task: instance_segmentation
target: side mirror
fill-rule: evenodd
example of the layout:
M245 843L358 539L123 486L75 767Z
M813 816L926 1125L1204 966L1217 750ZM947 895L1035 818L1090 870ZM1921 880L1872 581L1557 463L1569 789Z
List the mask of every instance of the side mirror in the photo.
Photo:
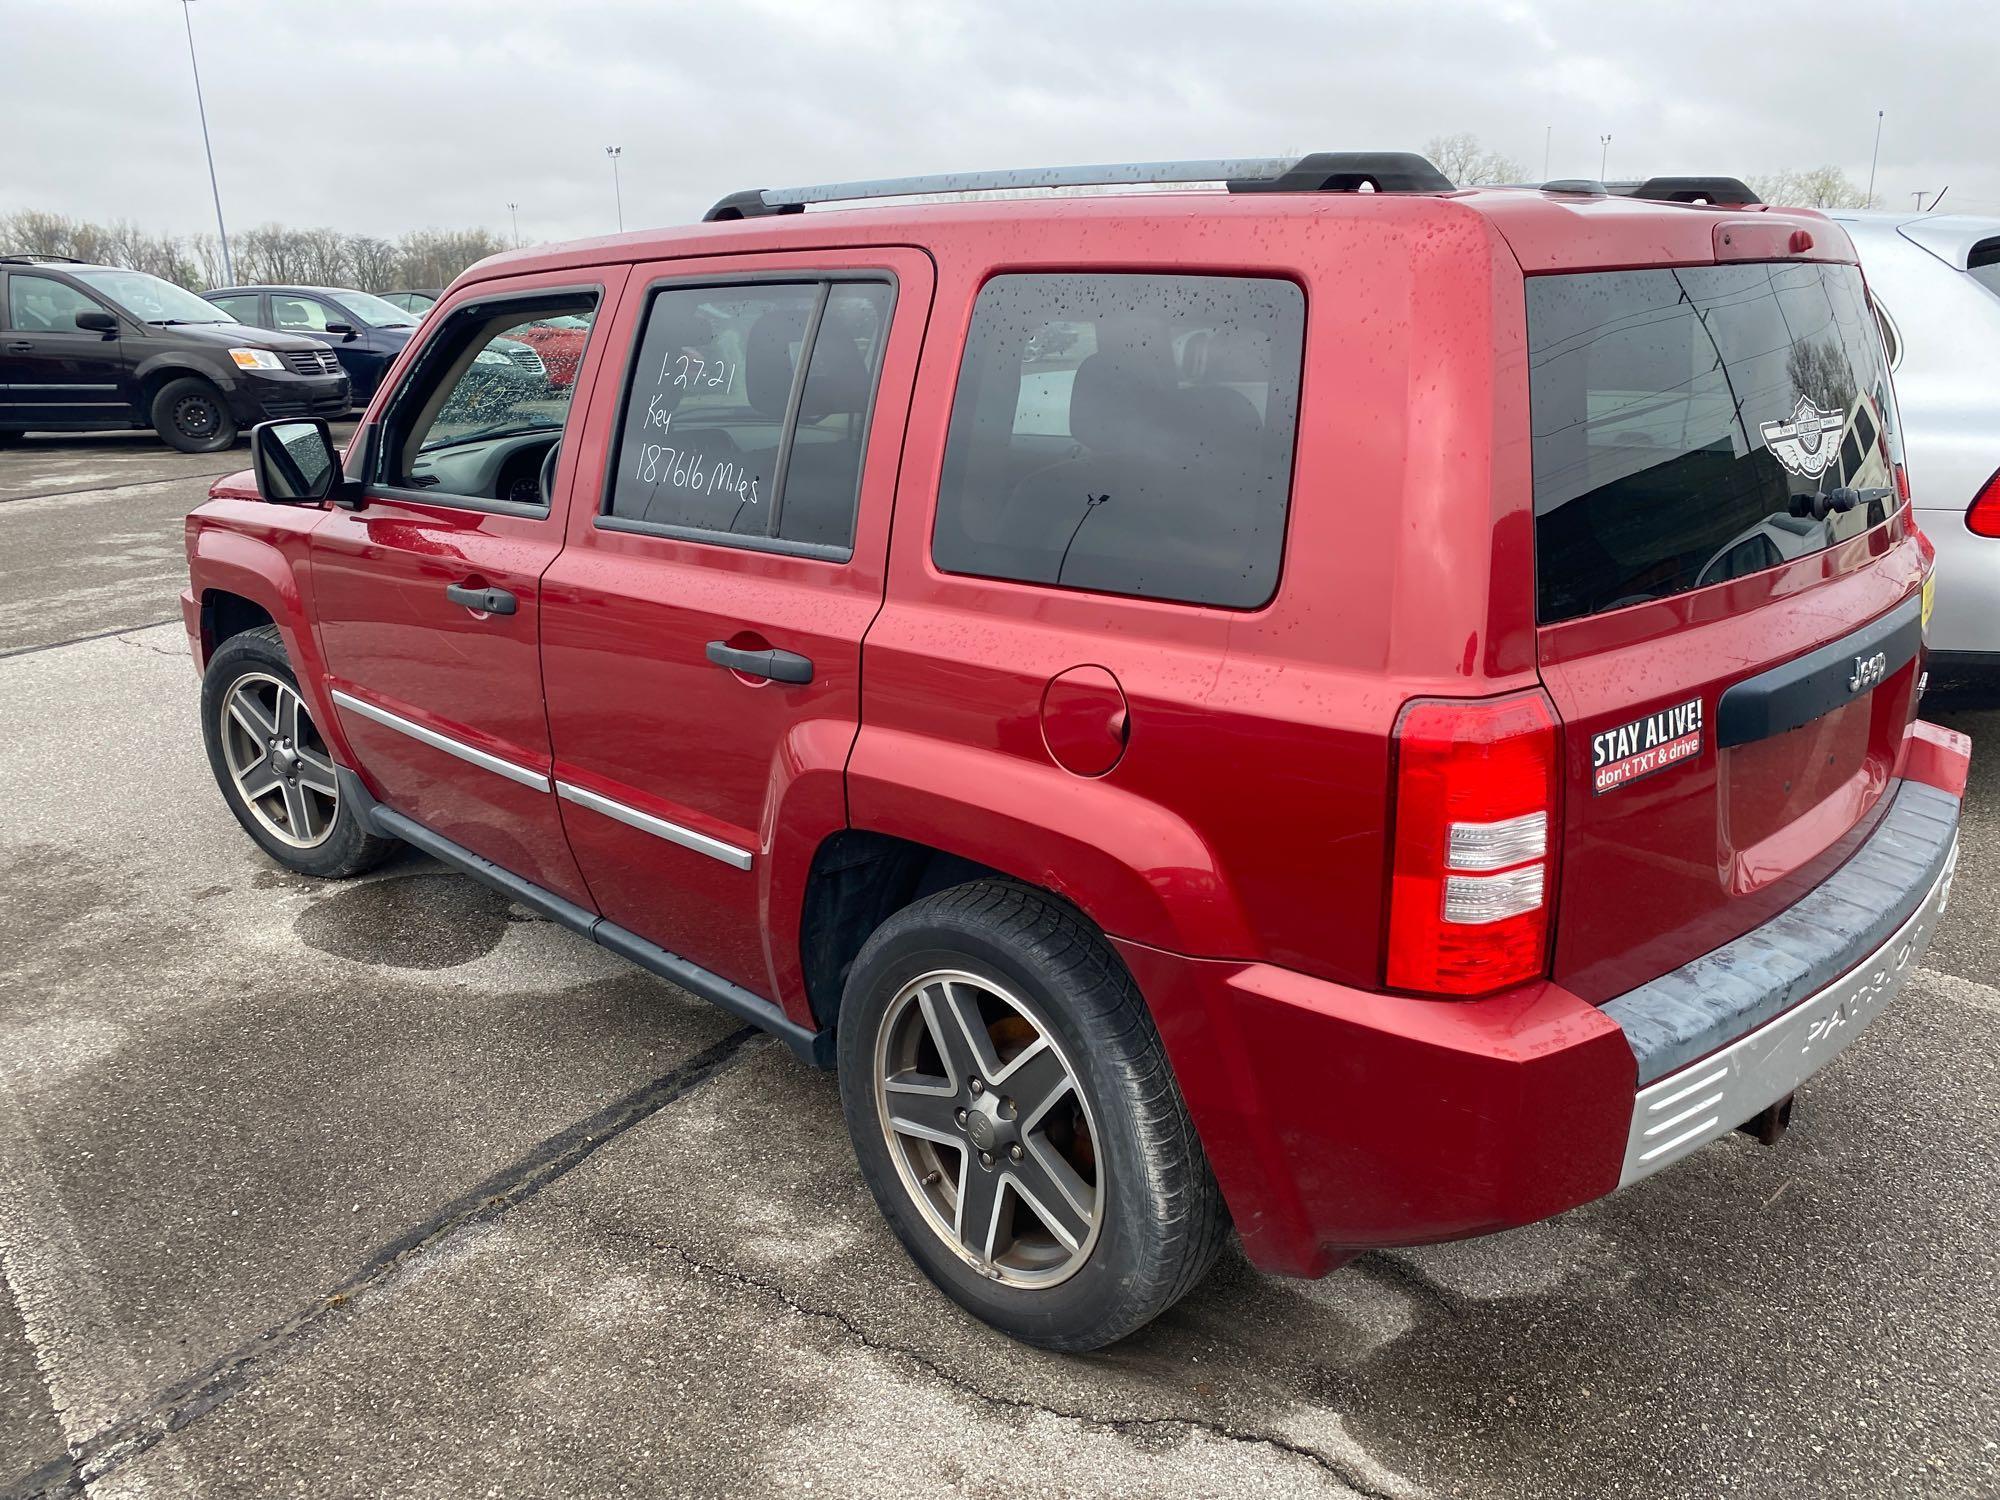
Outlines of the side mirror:
M74 324L81 331L96 332L107 338L118 336L118 321L113 314L99 310L88 310L74 314Z
M315 505L328 500L340 486L343 478L341 462L325 419L287 419L260 423L251 430L252 465L260 497L269 503Z
M358 331L353 325L345 323L328 323L324 331L328 333L340 335L346 340L350 341L358 337Z

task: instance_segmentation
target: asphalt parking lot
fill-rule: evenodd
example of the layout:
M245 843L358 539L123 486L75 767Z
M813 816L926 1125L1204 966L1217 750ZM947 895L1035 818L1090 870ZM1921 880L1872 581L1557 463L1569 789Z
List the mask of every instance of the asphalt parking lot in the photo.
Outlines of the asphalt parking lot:
M363 882L323 886L279 871L242 836L208 780L179 616L181 518L236 455L186 457L139 434L34 441L0 452L0 966L0 1496L762 1495L1985 1496L2000 1494L2000 988L2000 716L1970 697L1929 712L1979 738L1954 904L1920 973L1866 1039L1802 1094L1793 1134L1774 1150L1735 1137L1620 1195L1515 1235L1364 1259L1319 1284L1267 1280L1230 1255L1203 1289L1134 1340L1090 1359L1026 1351L965 1318L924 1283L878 1218L847 1152L834 1083L715 1011L428 861L406 857Z

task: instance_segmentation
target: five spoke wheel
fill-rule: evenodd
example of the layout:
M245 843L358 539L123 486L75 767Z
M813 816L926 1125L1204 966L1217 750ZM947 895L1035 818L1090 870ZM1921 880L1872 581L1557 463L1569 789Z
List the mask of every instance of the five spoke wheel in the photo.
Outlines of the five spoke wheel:
M934 1232L981 1274L1007 1284L1041 1287L1063 1280L1084 1263L1097 1239L1104 1189L1089 1106L1051 1030L1026 1003L991 980L956 970L924 973L904 986L884 1011L874 1051L877 1111L896 1167Z
M223 699L218 727L226 765L235 787L254 817L273 836L295 848L312 848L325 841L333 829L339 804L333 759L295 688L272 675L252 671L234 680Z

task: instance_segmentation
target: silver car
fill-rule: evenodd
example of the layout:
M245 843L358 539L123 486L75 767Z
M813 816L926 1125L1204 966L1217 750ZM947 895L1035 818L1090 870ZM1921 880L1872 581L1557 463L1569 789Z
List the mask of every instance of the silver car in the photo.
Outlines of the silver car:
M1937 599L1930 634L1934 666L1945 672L1975 668L2000 669L2000 537L1974 533L1967 512L1984 492L1992 530L2000 530L2000 216L1833 211L1856 247L1883 323L1901 417L1908 476L1920 525L1936 546Z

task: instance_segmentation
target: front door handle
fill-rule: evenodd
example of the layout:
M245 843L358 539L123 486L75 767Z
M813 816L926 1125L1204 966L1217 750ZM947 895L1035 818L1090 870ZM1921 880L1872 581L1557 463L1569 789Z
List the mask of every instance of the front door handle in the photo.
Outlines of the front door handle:
M706 648L707 658L713 663L748 676L790 684L807 684L813 680L813 662L808 658L792 652L776 649L746 650L729 647L725 641L710 641Z
M23 341L19 341L6 344L6 352L13 354L28 354L33 352L35 346L31 342Z
M448 600L473 611L493 615L514 615L517 610L517 600L514 594L504 589L489 587L474 587L454 584L446 586L445 593Z

